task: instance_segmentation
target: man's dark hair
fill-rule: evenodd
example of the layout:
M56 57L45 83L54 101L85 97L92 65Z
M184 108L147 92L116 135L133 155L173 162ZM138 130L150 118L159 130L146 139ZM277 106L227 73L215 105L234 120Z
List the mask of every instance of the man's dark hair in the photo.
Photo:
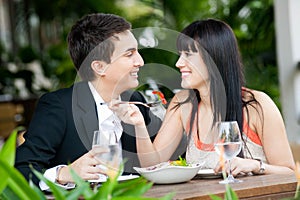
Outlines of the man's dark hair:
M80 75L83 80L94 80L94 74L91 68L91 62L94 60L100 60L110 64L110 59L114 51L114 45L111 40L111 36L131 29L131 24L123 18L119 16L111 14L95 13L97 14L90 14L85 16L76 22L73 26L67 38L69 51L71 57L76 68Z

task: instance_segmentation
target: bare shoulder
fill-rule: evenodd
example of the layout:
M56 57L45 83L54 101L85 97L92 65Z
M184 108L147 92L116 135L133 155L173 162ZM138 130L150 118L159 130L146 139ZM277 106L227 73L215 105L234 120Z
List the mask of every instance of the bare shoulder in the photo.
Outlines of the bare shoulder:
M245 91L249 91L244 95L244 99L247 101L254 99L259 103L257 104L251 104L251 108L252 107L256 109L257 109L259 105L259 108L261 109L265 112L271 113L275 111L276 112L278 112L278 109L276 105L269 95L268 96L265 92L251 89L247 88L245 88Z
M264 92L256 90L246 88L244 91L246 91L243 96L244 100L247 102L251 102L246 105L247 111L249 115L245 117L249 120L249 122L250 128L254 130L262 137L263 132L267 133L272 131L265 131L267 130L271 127L276 127L279 129L277 130L282 129L283 125L281 114L278 108L272 99Z
M261 104L267 104L271 103L271 104L275 103L273 101L265 92L257 90L247 88L243 88L245 89L243 90L247 92L244 94L244 99L247 101L254 99L253 98L258 102Z
M176 96L187 97L189 94L189 90L183 89L179 91L175 94Z
M179 102L177 101L181 102L187 99L189 95L189 90L181 90L175 94L173 98L173 101Z
M180 118L181 123L184 128L186 128L185 126L189 120L190 114L192 109L192 105L191 102L186 102L186 101L189 97L190 93L189 92L189 90L181 90L175 94L171 102L171 106L168 107L169 114L170 113L172 113L172 117L179 116ZM177 109L172 109L175 108Z

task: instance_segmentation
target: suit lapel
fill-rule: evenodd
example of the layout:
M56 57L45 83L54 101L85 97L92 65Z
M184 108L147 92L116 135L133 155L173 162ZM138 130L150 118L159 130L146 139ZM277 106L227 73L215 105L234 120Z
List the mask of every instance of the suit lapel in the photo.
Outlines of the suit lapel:
M98 121L96 111L95 102L92 95L87 83L88 82L79 82L74 85L73 92L73 97L72 105L74 121L78 134L80 138L87 150L91 150L93 136L93 132L98 129Z

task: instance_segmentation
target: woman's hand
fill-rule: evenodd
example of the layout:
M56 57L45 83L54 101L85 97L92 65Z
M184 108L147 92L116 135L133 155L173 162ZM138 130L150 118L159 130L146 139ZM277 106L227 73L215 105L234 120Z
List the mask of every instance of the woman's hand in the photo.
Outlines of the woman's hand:
M258 172L260 168L260 164L259 161L252 159L246 159L238 157L236 157L231 160L231 172L233 176L236 176L240 174L247 174L251 172ZM222 171L222 167L221 167L220 163L218 163L214 170L216 172ZM229 172L229 163L227 160L225 163L225 170L228 174Z
M247 174L250 172L258 172L260 168L260 162L256 160L252 159L245 159L238 157L236 157L231 160L231 171L233 176L237 176L239 174ZM229 171L229 165L227 165L228 169Z
M137 126L145 125L143 116L137 106L133 104L120 103L120 101L112 101L110 105L109 106L110 109L114 111L114 112L123 122Z

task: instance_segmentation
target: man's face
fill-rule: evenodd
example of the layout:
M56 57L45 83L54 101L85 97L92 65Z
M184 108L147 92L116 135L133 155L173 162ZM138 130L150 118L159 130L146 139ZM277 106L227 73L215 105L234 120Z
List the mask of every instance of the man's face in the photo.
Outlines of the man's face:
M138 72L140 67L144 65L144 62L141 56L138 52L138 45L136 40L132 33L129 30L115 35L118 39L112 38L115 48L111 58L111 63L107 67L106 72L105 70L106 75L105 77L106 81L109 85L114 87L113 90L118 93L121 93L126 90L137 87L139 83L138 80Z

